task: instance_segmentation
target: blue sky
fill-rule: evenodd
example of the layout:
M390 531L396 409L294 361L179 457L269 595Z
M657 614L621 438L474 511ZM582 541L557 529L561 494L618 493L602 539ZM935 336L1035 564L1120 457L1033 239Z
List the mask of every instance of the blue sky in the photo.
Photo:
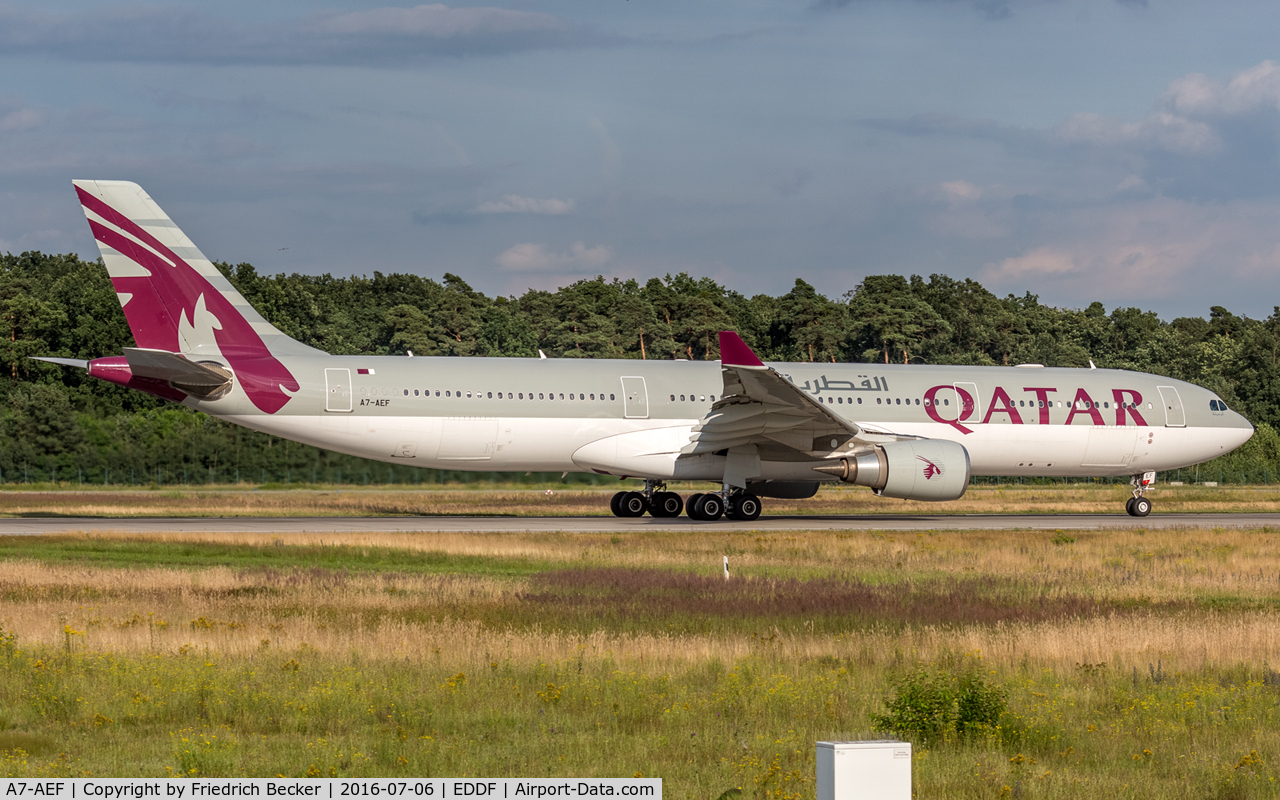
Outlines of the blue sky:
M678 271L709 276L745 293L784 293L798 276L837 298L868 275L889 272L975 278L998 294L1031 292L1054 306L1139 306L1164 316L1206 315L1211 304L1265 318L1280 296L1280 4L1159 0L739 0L612 0L392 6L379 1L129 4L46 0L0 3L0 251L96 252L69 184L76 177L140 182L212 259L253 262L262 272L459 274L485 293L514 294L597 275L644 279Z

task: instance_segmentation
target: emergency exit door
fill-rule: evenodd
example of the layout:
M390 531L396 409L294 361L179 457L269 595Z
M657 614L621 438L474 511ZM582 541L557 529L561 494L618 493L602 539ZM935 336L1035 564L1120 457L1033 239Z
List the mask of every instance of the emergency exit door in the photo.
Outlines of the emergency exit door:
M624 417L629 418L648 418L646 382L644 378L639 376L625 376L621 378L623 388L624 402Z
M1159 386L1158 388L1165 410L1167 427L1185 427L1185 412L1176 388L1171 386Z

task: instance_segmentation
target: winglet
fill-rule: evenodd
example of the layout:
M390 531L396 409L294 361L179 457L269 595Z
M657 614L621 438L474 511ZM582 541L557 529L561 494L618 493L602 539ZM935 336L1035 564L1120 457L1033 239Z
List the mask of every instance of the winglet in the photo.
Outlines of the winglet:
M735 331L722 331L718 334L722 365L730 366L763 367L763 363L745 343Z

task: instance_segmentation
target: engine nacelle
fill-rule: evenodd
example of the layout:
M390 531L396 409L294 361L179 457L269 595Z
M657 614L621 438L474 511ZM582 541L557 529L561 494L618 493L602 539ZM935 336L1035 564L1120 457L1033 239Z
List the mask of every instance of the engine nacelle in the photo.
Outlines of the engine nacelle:
M946 440L924 439L887 443L849 458L836 459L830 465L814 468L818 471L835 475L843 482L871 487L880 496L923 501L948 501L958 499L964 495L970 478L970 464L967 450L960 444Z

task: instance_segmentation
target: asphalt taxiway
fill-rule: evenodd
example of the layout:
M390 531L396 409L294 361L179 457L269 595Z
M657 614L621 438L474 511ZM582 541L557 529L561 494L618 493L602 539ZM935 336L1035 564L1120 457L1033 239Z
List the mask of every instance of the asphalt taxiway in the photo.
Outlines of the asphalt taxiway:
M1191 528L1254 528L1280 525L1280 514L1156 514L1142 519L1120 514L1104 515L1066 514L994 515L763 516L752 522L698 522L687 518L661 519L646 517L626 519L591 516L559 517L469 516L403 517L290 517L156 518L32 517L0 519L0 535L44 535L80 532L163 533L265 533L274 534L395 532L416 533L471 532L522 532L619 533L653 531L738 531L957 530L1069 530Z

